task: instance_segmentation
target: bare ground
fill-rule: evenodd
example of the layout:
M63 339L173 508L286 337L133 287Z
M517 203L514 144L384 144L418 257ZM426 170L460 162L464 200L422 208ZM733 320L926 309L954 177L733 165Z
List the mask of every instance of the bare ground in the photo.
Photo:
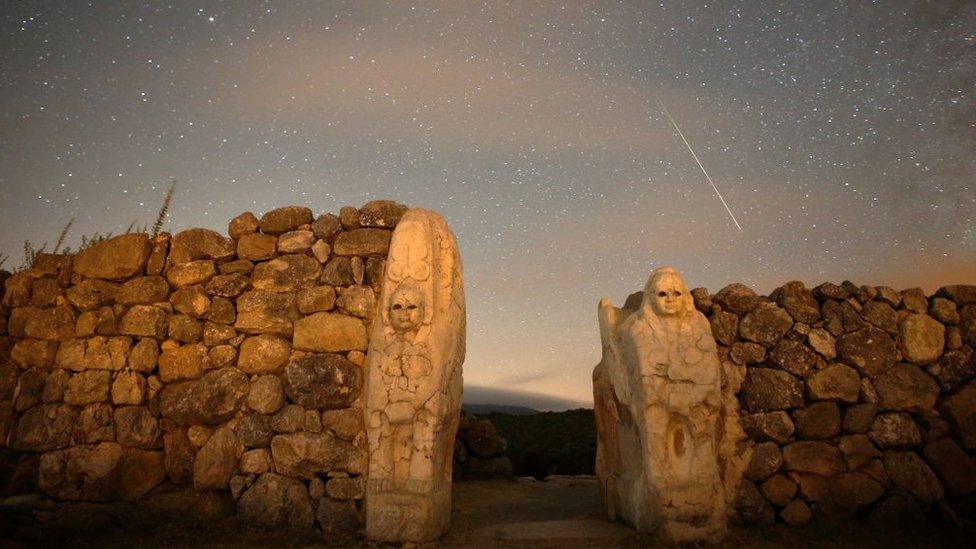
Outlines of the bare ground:
M358 538L325 540L320 534L256 529L241 525L233 518L233 504L228 496L215 495L199 498L183 492L157 496L146 504L58 504L35 498L12 499L0 504L0 547L34 546L151 547L177 547L200 546L219 547L376 546ZM593 477L551 477L544 482L527 479L457 482L455 486L453 529L443 540L429 547L666 547L649 536L642 536L623 525L605 520L600 509L597 484ZM816 523L798 529L779 524L774 526L734 527L719 547L737 548L808 547L973 547L976 530L971 522L956 526L932 524L918 529L876 530L857 523L835 524ZM203 516L203 521L184 518Z

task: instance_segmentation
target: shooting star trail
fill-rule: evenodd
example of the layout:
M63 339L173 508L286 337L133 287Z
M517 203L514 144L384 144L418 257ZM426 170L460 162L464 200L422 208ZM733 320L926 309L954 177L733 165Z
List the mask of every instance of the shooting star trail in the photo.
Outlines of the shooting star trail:
M697 163L707 180L725 208L734 223L741 232L745 232L735 217L729 206L708 173L697 155L661 99L655 94L655 98L664 113Z

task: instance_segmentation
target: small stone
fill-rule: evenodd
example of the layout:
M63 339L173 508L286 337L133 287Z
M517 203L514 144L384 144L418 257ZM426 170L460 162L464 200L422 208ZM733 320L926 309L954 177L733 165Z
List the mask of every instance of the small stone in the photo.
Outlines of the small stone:
M333 434L340 439L348 441L352 441L356 438L358 434L364 430L362 410L354 408L338 409L326 410L322 412L322 419L323 429Z
M224 344L238 336L237 332L233 327L212 322L205 322L203 329L203 342L209 347L215 347Z
M236 310L234 304L228 299L220 297L214 297L211 302L211 309L208 318L209 321L224 324L233 324L236 320Z
M972 379L976 374L976 358L972 349L964 347L959 349L953 350L946 353L939 362L937 370L935 374L941 387L947 391L953 391L964 383Z
M159 377L164 383L199 378L207 368L207 349L205 345L198 343L165 350L159 358Z
M757 364L762 363L765 359L766 351L764 347L756 343L750 342L735 342L731 347L730 352L730 356L735 363L744 365Z
M72 308L66 305L47 309L38 310L29 318L24 326L24 333L26 337L43 340L61 341L75 338L75 330L76 318Z
M889 369L896 361L898 354L893 339L886 333L876 328L870 327L841 336L837 342L838 358L845 363L857 368L863 374L869 377L874 377Z
M742 284L738 283L734 283L723 288L716 294L712 297L712 301L720 306L724 311L728 311L738 316L741 316L753 310L761 301L754 291Z
M916 453L909 451L890 451L884 453L883 460L885 468L893 484L901 491L908 494L921 503L928 505L940 500L944 497L943 487L936 476L924 461Z
M115 302L125 305L150 305L158 302L167 301L170 291L170 286L166 279L159 275L140 277L128 281L121 285L115 292Z
M765 302L760 304L742 318L739 324L739 335L744 339L768 346L775 343L793 327L793 319L785 310L772 303Z
M225 298L237 298L250 287L251 283L250 278L247 273L239 273L224 274L215 276L205 285L204 290L207 295L212 296L217 296Z
M960 496L976 491L976 462L970 457L950 438L942 438L926 444L923 453L925 459L935 470L943 481L948 492L954 496Z
M807 396L813 400L829 400L839 402L853 403L857 402L860 391L860 378L855 370L842 364L833 364L815 373L807 380Z
M235 254L235 248L234 241L221 235L214 230L195 228L180 232L173 236L170 242L169 262L170 268L197 260L206 260L220 262L232 258Z
M375 200L366 203L363 207L359 209L359 224L363 227L374 227L387 228L391 229L395 227L407 210L407 206L388 200Z
M814 323L820 320L819 304L814 297L812 291L808 290L801 281L791 281L771 293L770 298L787 311L796 322Z
M311 250L313 257L321 264L326 263L331 253L331 247L323 240L319 239L312 245Z
M314 477L309 483L309 494L313 501L317 501L325 495L326 491L326 484L318 477Z
M230 221L228 227L228 233L231 238L238 241L242 236L254 233L258 230L258 220L252 212L245 212L240 214Z
M168 324L167 320L168 314L162 309L154 306L140 305L136 305L131 308L122 319L121 332L126 335L142 337L150 337L158 339L165 338Z
M164 433L163 438L165 463L165 470L171 481L177 484L186 484L193 480L193 463L195 456L195 451L183 429Z
M237 425L236 430L241 441L245 446L250 448L259 447L268 447L274 432L271 426L271 418L267 416L258 414L246 414Z
M275 373L281 370L287 362L291 354L292 346L286 339L270 334L262 334L246 338L241 345L237 368L248 374L264 374Z
M294 433L302 430L304 425L305 411L302 407L296 404L289 404L271 418L271 427L275 432L282 433Z
M308 256L300 254L291 254L281 256L269 261L257 265L251 274L251 283L255 290L280 293L296 291L313 285L320 276L320 266L317 261Z
M265 448L259 448L244 452L240 461L240 469L242 473L249 474L261 474L271 470L272 464L271 452Z
M768 478L778 470L782 464L782 453L778 444L774 442L760 442L753 447L751 458L748 466L744 473L745 477L751 480L759 482Z
M200 425L191 425L187 431L187 436L190 443L193 446L198 448L204 446L213 434L214 433L214 429L208 426Z
M868 435L877 447L884 449L904 447L914 447L921 444L921 435L916 424L908 414L901 412L887 412L878 415L873 422Z
M203 332L202 325L192 317L185 315L170 315L168 322L169 331L168 334L170 339L182 343L197 343L201 341L203 337Z
M249 383L246 376L234 368L222 368L207 372L198 380L188 382L167 384L159 393L159 405L162 416L173 421L178 425L191 425L196 424L217 425L230 419L240 409L249 391Z
M936 402L940 390L934 379L915 365L900 363L876 378L873 383L879 397L879 404L882 409L899 410L922 412L932 410Z
M751 438L758 441L771 441L781 444L786 443L792 436L796 428L788 413L781 411L746 415L742 419L742 427Z
M945 326L926 314L914 314L909 316L900 324L899 339L899 345L906 360L916 363L929 363L939 358L943 351L945 342Z
M322 284L334 286L348 286L356 283L353 275L351 259L348 257L333 257L324 267L320 280Z
M223 275L247 273L253 270L253 264L251 261L244 259L236 259L238 260L229 261L218 265L218 272Z
M162 232L151 238L150 242L152 250L146 268L146 275L160 275L164 270L168 255L171 236L168 232Z
M811 348L829 360L833 360L836 356L836 340L829 332L821 328L813 328L807 335L807 341Z
M343 228L348 229L357 229L360 227L359 218L359 212L356 208L349 206L345 206L340 209L339 219Z
M297 296L297 305L300 312L304 314L309 314L317 312L330 311L335 303L335 292L333 288L329 286L314 286L300 291Z
M361 320L346 315L324 312L320 312L295 321L293 343L295 349L328 352L359 350L365 350L368 342L365 327Z
M306 410L304 419L303 430L310 433L323 433L323 426L321 422L321 417L318 411L314 410Z
M234 365L237 359L237 350L231 345L218 345L208 350L208 361L206 364L207 369L222 368Z
M315 237L322 240L327 244L332 243L337 235L342 231L342 224L338 217L331 214L324 214L311 224L311 229Z
M65 392L70 375L67 371L58 369L53 371L47 375L43 385L43 389L41 395L41 401L45 403L55 403L62 400Z
M279 252L284 254L301 253L309 252L315 240L315 238L311 230L298 230L294 231L290 231L281 235L278 239L277 247Z
M812 514L806 503L800 499L794 499L781 510L780 516L787 525L794 526L799 526L807 523L812 519Z
M271 375L263 375L251 383L250 390L247 400L248 407L257 412L263 414L272 414L280 410L285 403L285 399L282 384L278 377Z
M234 431L227 427L223 427L216 430L207 442L196 455L193 478L194 487L197 491L212 490L226 490L243 451L242 447Z
M349 407L355 400L362 390L363 377L360 368L339 354L316 353L303 356L296 357L289 362L284 371L284 389L289 398L305 408L319 410Z
M311 209L301 206L287 206L272 210L264 214L259 222L259 228L263 233L273 235L280 235L289 231L296 230L301 226L312 222L312 213Z

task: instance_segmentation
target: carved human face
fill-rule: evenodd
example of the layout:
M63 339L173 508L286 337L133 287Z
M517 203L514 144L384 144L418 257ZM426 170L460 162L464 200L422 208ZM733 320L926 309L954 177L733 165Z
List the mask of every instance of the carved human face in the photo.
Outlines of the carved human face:
M675 316L681 314L688 296L686 295L687 291L683 284L676 276L670 275L665 275L655 281L652 287L652 293L650 301L655 312L660 316Z
M406 333L417 330L422 322L424 311L423 297L420 291L415 288L401 286L395 292L391 301L389 313L390 324L396 333Z

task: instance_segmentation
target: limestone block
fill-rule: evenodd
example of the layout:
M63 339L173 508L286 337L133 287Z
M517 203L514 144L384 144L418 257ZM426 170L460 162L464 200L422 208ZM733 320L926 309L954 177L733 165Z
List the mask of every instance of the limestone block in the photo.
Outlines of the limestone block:
M186 286L204 284L216 275L216 268L214 262L210 260L194 260L171 266L166 273L167 282L175 288L181 288Z
M159 359L159 377L165 383L196 378L200 377L207 368L208 355L206 346L198 343L164 350Z
M114 280L124 279L144 273L151 251L148 235L139 233L131 233L117 236L95 244L77 253L74 258L73 265L74 272L89 278Z
M104 305L113 303L117 292L119 288L117 284L107 281L95 279L87 279L67 289L66 294L67 300L80 311L94 310Z
M108 403L103 402L89 405L84 408L78 416L78 424L74 436L74 443L93 443L116 440L116 428L113 407Z
M837 402L852 403L857 402L860 391L860 377L855 370L842 364L831 364L830 366L813 374L806 382L807 396L813 400L828 400Z
M303 430L305 419L305 410L302 406L295 404L289 404L271 418L271 428L278 433L294 433Z
M167 300L170 292L170 286L166 279L159 275L134 278L121 285L115 292L115 301L120 304L127 305L149 305Z
M901 410L917 412L925 412L933 409L939 393L939 387L933 378L915 365L903 363L899 363L874 379L873 384L879 396L879 404L882 409Z
M159 345L155 340L148 338L143 338L133 347L129 356L128 361L129 368L135 372L147 374L152 373L155 369L157 365L159 356Z
M322 240L328 244L332 243L337 235L342 232L342 225L338 217L331 214L324 214L314 221L311 225L311 229L315 237Z
M12 448L21 451L42 452L65 447L71 444L72 435L77 425L79 412L77 408L64 404L44 404L29 409L20 418L13 433Z
M75 338L75 331L76 317L71 307L66 305L57 307L39 310L29 317L24 327L24 336L31 338L46 340L63 341Z
M247 273L231 273L214 276L204 287L207 295L228 298L237 298L250 287L250 278Z
M248 337L241 343L237 366L242 371L248 374L266 374L279 372L287 362L291 354L292 346L288 340L271 334L261 334L256 336Z
M315 240L313 232L309 230L297 230L284 233L278 239L277 245L279 253L285 254L304 253L309 252Z
M270 259L274 257L277 244L277 238L268 234L255 233L242 236L237 244L237 254L240 259L252 261L262 261Z
M712 296L712 301L720 306L722 310L731 312L737 316L741 316L753 310L761 302L756 293L745 285L738 283L733 283L720 290L716 295Z
M263 215L260 220L259 225L260 230L266 234L279 235L297 229L302 225L311 223L313 218L311 209L300 206L288 206L275 209L268 212Z
M354 474L361 474L365 468L365 459L362 450L347 442L336 438L327 433L316 434L304 432L289 433L273 436L271 443L271 449L276 471L281 474L309 479L313 478L317 475L331 471L342 471Z
M97 402L103 402L109 399L112 376L110 371L91 370L72 375L67 384L64 395L64 401L68 404L82 406Z
M393 234L382 229L357 229L337 235L333 246L335 253L363 255L390 253L372 333L366 367L365 412L369 450L369 480L366 493L366 534L371 540L395 542L428 542L441 536L450 527L452 456L460 409L461 367L464 358L465 316L461 263L456 243L443 218L425 210L410 210L402 217ZM315 313L313 325L334 321L327 313ZM333 314L351 327L363 326L360 320ZM353 280L364 278L361 259L353 270ZM295 348L309 347L310 340L300 345L296 326ZM324 436L333 436L327 421ZM361 345L346 344L347 349L362 349ZM333 523L319 519L326 529Z
M926 314L914 314L909 316L900 324L899 337L899 346L906 361L917 363L928 363L937 359L943 352L945 341L945 327L939 322Z
M313 285L320 276L321 268L319 264L315 259L303 254L287 254L256 265L251 275L251 283L255 290L271 292L294 292Z
M360 396L363 380L360 368L341 355L326 353L315 353L297 357L290 361L285 368L283 376L285 392L292 401L307 409L321 410L348 407Z
M240 214L230 221L228 225L228 233L231 238L238 241L242 236L256 232L259 228L259 224L258 220L252 212L245 212Z
M208 260L220 262L232 258L236 252L233 240L224 237L215 231L199 228L195 228L180 232L173 236L170 242L169 261L170 268L197 260Z
M368 343L365 326L361 320L347 315L324 312L320 312L295 321L293 343L295 349L311 351L328 352L359 350L365 349Z
M785 371L762 368L753 368L748 371L742 390L745 406L751 412L759 412L795 408L803 405L803 383Z
M235 368L222 368L207 372L200 379L188 382L167 384L159 393L160 410L163 417L171 420L179 425L201 424L206 425L216 425L228 420L240 409L249 391L249 383L247 377Z
M146 380L141 374L129 371L123 371L118 374L112 384L111 391L112 403L118 405L139 405L143 403L146 387Z
M242 473L249 474L261 474L270 471L272 464L272 458L269 450L265 448L256 449L245 451L241 457L240 464L240 469Z
M783 449L783 467L789 471L797 471L803 473L812 473L823 476L830 476L844 471L846 467L840 451L834 446L824 442L816 441L798 441L786 445Z
M227 427L218 428L204 446L197 452L193 469L193 479L194 487L197 491L214 490L227 490L231 479L243 452L243 448L233 430Z
M920 446L921 440L921 435L916 424L908 414L900 412L888 412L877 415L872 424L868 435L875 445L882 449Z
M391 229L395 227L408 209L407 206L388 200L375 200L366 203L363 207L359 209L359 224L363 227L372 227L387 228Z
M249 408L261 414L272 414L278 411L286 403L284 393L281 381L278 377L271 375L263 375L253 382L251 384L250 390L246 401Z
M816 354L805 345L800 342L787 339L783 339L770 351L768 359L772 363L777 365L784 370L796 376L804 378L810 375L816 367L818 362L818 358Z
M308 528L314 524L315 518L312 501L304 485L300 480L269 472L261 475L253 485L240 496L237 505L237 518L243 523L258 526L275 527Z
M148 408L143 406L125 406L114 409L114 417L118 442L125 446L148 449L153 449L159 447L161 432L160 427L156 418Z
M259 291L250 291L245 293L237 300L237 317L234 325L237 330L251 334L267 333L291 337L294 329L294 321L301 317L296 304L296 295L289 293L275 293Z
M300 312L304 314L309 314L317 312L322 312L331 310L336 301L334 289L330 286L314 286L300 291L297 296L297 305ZM374 308L375 306L375 297L374 299Z
M131 308L122 319L121 332L126 335L141 337L152 337L160 340L165 338L168 324L166 311L156 306L136 305Z

